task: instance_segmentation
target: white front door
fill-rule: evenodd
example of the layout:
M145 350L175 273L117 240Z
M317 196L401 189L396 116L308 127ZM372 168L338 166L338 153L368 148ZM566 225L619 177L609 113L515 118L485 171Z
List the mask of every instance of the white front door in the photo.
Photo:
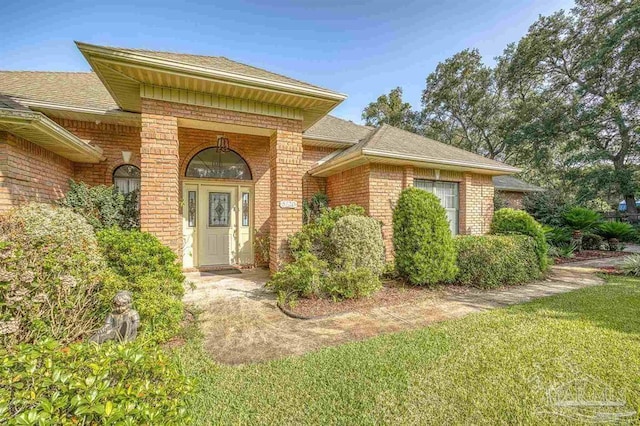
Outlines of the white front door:
M222 185L210 183L186 182L183 187L183 237L184 241L183 256L183 264L184 268L241 264L246 265L253 264L253 212L254 208L253 195L253 188L249 186L231 185Z
M200 189L200 202L199 245L199 266L226 265L233 263L235 251L235 240L234 236L236 224L236 188L202 185Z

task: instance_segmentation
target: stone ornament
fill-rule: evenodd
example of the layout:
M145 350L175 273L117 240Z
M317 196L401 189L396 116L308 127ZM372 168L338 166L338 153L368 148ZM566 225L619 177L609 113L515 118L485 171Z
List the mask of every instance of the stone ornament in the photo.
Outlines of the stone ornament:
M128 291L120 291L114 296L112 312L107 317L105 321L105 325L98 330L90 339L90 341L99 344L109 340L116 340L120 342L125 342L132 341L136 338L140 320L138 312L132 308L132 294Z

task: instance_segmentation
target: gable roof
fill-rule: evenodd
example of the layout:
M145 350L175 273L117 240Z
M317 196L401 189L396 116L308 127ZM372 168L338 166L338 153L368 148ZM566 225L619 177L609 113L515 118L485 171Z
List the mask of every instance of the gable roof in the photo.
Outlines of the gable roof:
M324 88L260 68L232 60L222 56L210 56L163 51L129 48L110 47L110 48L155 58L160 58L171 61L212 69L244 76L284 83L297 85L309 88L329 91L329 89Z
M496 190L515 192L540 192L544 191L544 188L534 185L519 179L512 176L504 175L506 176L494 176L493 179L494 186Z
M355 144L368 136L374 129L373 127L365 126L354 123L350 121L329 115L328 114L304 132L304 137L311 139L333 141Z
M207 101L218 105L218 102L246 104L246 108L253 111L257 106L271 111L278 110L287 117L301 117L303 128L307 129L328 113L345 99L347 95L221 57L186 54L94 45L76 42L77 46L120 108L132 112L141 112L141 97L190 103L196 102L194 95L202 94L212 98Z
M20 99L44 101L69 106L93 108L105 111L117 109L119 108L94 72L52 72L30 71L0 71L0 94L13 97L20 103Z
M475 171L481 173L494 174L515 173L521 170L503 163L400 129L384 124L357 144L343 151L321 160L320 164L309 172L315 176L327 176L337 171L350 168L368 161L375 159L374 161L395 164L414 164L424 167Z

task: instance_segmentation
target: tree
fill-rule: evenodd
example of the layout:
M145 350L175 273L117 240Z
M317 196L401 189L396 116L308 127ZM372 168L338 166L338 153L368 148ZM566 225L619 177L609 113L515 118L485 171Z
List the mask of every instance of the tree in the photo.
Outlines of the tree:
M491 68L483 64L481 55L477 49L466 49L438 64L435 71L427 77L422 99L426 133L435 138L458 147L492 158L506 159L509 155L508 144L504 127L510 113L508 93L501 77L501 67Z
M510 68L524 82L537 81L540 94L546 99L551 99L561 106L563 113L547 123L554 133L567 137L566 151L570 152L569 161L574 170L589 167L592 175L602 182L607 172L627 204L629 213L636 213L635 194L640 188L634 174L638 169L640 153L640 3L634 0L605 1L601 0L577 0L576 7L569 12L560 11L548 17L541 17L533 24L528 33L517 45Z
M379 96L375 102L371 102L363 111L362 118L367 125L378 127L385 123L411 132L418 132L420 125L420 121L419 114L413 110L410 104L402 100L403 91L401 87L397 87L386 94Z

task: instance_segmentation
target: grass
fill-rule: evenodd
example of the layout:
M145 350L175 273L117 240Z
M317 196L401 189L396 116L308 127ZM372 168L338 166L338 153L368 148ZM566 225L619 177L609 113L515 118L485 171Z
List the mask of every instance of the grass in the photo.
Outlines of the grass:
M586 384L584 397L590 399L612 399L626 402L624 411L640 411L640 278L608 278L607 285L588 288L508 308L469 316L416 331L383 336L366 341L330 348L304 356L239 367L222 366L210 362L195 343L177 353L185 372L198 380L197 391L190 402L195 424L547 424L570 423L575 412L557 408L554 404L559 400L577 398L572 383Z

